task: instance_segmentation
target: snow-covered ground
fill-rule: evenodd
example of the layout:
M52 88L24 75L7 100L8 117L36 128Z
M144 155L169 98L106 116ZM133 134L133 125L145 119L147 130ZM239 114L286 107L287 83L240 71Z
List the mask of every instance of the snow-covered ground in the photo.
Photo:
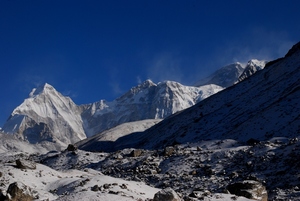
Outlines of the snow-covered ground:
M42 156L42 163L59 171L67 169L75 169L82 170L89 168L100 171L104 174L123 179L143 182L153 187L162 189L170 187L180 194L186 201L188 197L194 198L198 196L206 200L218 200L217 197L221 196L223 200L235 200L234 195L228 193L226 189L230 184L247 180L256 181L265 187L270 200L295 200L300 196L299 185L299 170L300 164L296 156L300 154L300 142L297 137L292 139L286 138L273 138L268 141L261 141L251 140L246 143L241 143L235 140L230 139L222 140L211 140L172 146L166 149L156 150L146 150L125 149L110 153L105 153L87 152L80 150L76 151L76 156L66 152L59 153L54 157ZM133 155L134 150L136 151L137 155Z
M30 189L29 191L37 200L118 200L137 200L139 199L144 200L147 198L153 198L154 195L159 189L154 188L144 184L143 182L125 181L125 180L103 175L101 172L86 168L87 169L81 170L72 169L61 171L57 171L47 166L37 163L36 169L20 169L16 167L15 159L27 157L22 153L16 154L14 155L9 155L1 154L1 160L0 167L2 175L0 179L1 184L0 189L5 192L10 183L16 182L24 184Z

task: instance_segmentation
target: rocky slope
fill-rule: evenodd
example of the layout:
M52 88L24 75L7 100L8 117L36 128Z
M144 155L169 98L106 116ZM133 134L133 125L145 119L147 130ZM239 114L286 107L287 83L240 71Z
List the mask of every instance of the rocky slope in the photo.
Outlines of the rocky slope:
M9 155L5 154L1 154L0 169L1 169L0 176L0 199L12 201L16 200L20 201L39 200L52 200L63 201L86 200L105 200L109 201L118 200L124 201L135 200L144 200L152 198L160 189L151 187L141 182L128 181L104 175L100 172L87 168L83 170L78 170L74 169L70 170L58 171L39 163L33 161L34 155L27 155L23 153L17 153ZM28 164L24 166L19 166L15 164Z
M252 193L252 200L289 200L297 200L299 196L299 162L296 157L300 150L300 141L296 138L287 138L280 137L272 138L267 141L249 140L245 144L232 139L218 140L211 140L189 143L167 147L163 149L148 150L140 149L124 149L109 153L86 152L81 150L76 150L74 155L67 152L58 153L54 156L43 155L41 158L42 163L58 171L68 169L75 169L82 170L89 168L100 171L106 175L122 178L126 180L142 181L151 186L162 189L170 187L180 194L182 198L187 201L196 200L229 200L242 199L234 195L237 195L250 198ZM233 186L236 190L235 192L231 191ZM238 189L242 191L243 187L246 192L240 192ZM98 156L97 160L93 159ZM254 195L258 196L254 199Z
M169 144L188 142L210 139L235 139L241 141L246 141L253 138L264 140L277 136L284 137L295 137L299 135L299 129L300 121L299 117L300 107L298 103L300 96L299 86L300 82L300 72L299 68L300 64L300 51L293 51L300 44L296 44L284 58L268 66L263 70L256 73L249 78L217 94L178 114L176 114L144 132L144 139L138 142L138 147L151 148L163 147Z
M115 150L131 147L137 148L152 149L162 148L169 145L212 139L233 139L244 142L252 138L263 140L278 136L291 138L299 136L299 129L300 121L299 117L300 107L298 101L300 97L299 85L300 69L300 51L294 51L297 43L284 58L271 63L263 70L259 71L247 79L214 95L187 109L173 115L142 133L139 133L138 138L135 133L120 138L113 143L112 147Z

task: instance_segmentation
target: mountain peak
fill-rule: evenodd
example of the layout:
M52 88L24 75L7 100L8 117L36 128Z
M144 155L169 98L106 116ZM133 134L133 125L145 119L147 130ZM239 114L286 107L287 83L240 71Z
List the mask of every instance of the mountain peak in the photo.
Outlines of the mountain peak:
M257 70L259 70L263 69L265 65L267 62L268 61L262 60L252 59L250 60L249 60L246 67L249 66L251 66L257 68Z
M47 83L45 83L41 85L36 88L33 88L30 94L28 95L31 97L33 97L40 94L49 92L55 90L54 87Z
M155 84L152 80L148 79L144 81L144 82L139 85L139 86L148 87L156 85Z
M243 72L239 77L238 81L236 82L239 82L249 77L258 71L264 69L265 66L267 62L266 60L262 60L253 59L249 60Z
M215 72L209 76L208 77L201 80L196 83L195 86L201 86L205 85L212 84L218 85L224 88L228 87L234 84L238 79L244 70L244 69L241 63L237 62L226 65Z
M146 80L137 86L133 87L132 87L130 91L135 93L141 90L143 90L149 88L153 86L156 86L156 84L149 79Z

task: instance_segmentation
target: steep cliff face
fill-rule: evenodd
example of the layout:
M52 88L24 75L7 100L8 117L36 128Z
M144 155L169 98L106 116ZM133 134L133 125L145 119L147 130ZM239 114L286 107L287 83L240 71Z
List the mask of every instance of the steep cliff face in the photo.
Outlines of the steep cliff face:
M35 89L30 93L30 97L24 100L24 102L14 110L8 120L3 127L3 131L9 133L14 133L18 134L20 138L27 140L31 143L35 143L43 141L48 141L57 143L62 145L66 145L70 143L73 143L86 137L82 125L79 107L69 98L64 96L58 92L49 84L46 84Z
M203 99L223 89L224 88L214 85L209 85L201 87L192 87L181 85L180 83L168 81L156 84L150 80L146 80L145 82L133 88L122 96L111 102L107 102L103 100L90 104L78 106L68 97L64 96L58 92L50 85L46 84L32 90L28 98L19 106L14 110L8 120L3 127L3 131L9 133L13 133L19 136L19 138L29 141L31 143L39 143L45 141L56 143L64 147L70 143L74 143L87 137L92 136L106 130L126 122L130 122L148 119L162 119L168 116L193 105Z
M216 85L209 85L198 87L185 86L177 82L168 81L155 84L150 80L146 80L145 82L135 87L134 87L122 96L112 102L101 101L87 105L82 105L81 107L83 111L82 116L84 126L87 136L91 136L105 130L126 122L130 122L148 119L164 119L170 115L189 107L217 92L221 91L223 88Z

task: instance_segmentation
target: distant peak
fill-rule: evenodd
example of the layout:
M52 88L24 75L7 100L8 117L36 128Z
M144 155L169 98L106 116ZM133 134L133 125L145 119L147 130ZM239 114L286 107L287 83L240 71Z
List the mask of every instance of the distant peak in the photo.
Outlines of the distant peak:
M154 82L150 79L145 80L143 83L148 84L154 84Z
M247 62L250 63L255 63L260 61L257 59L251 59Z
M243 68L243 65L239 62L234 62L236 63L232 63L225 66L219 69L220 70L230 69Z
M42 93L48 92L54 90L55 90L54 87L47 83L45 83L41 85L36 88L33 88L33 89L29 95L31 97L35 96Z
M151 86L154 86L155 84L156 83L152 82L152 80L148 79L146 80L142 83L137 86L144 88L147 88Z
M264 68L267 62L268 61L262 60L252 59L248 61L247 66L250 66L255 67L260 69Z
M166 81L159 82L158 85L166 85L168 86L173 85L177 85L181 83L175 81L165 80Z

